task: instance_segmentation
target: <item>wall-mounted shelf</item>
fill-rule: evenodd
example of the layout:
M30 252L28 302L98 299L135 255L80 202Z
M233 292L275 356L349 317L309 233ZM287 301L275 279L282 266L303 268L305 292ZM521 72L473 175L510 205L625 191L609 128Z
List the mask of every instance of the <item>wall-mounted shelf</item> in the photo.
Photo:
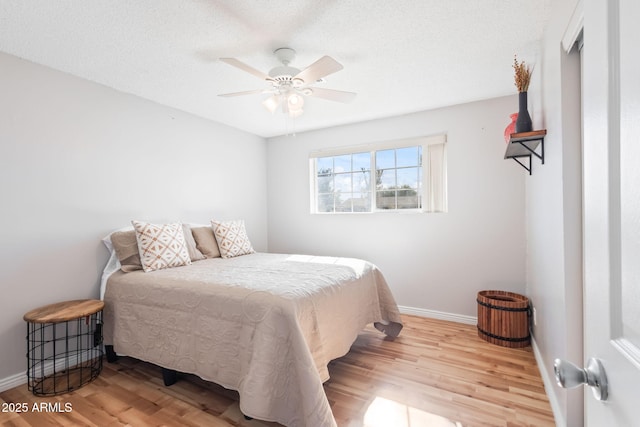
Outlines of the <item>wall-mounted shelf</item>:
M541 160L541 164L544 164L544 138L547 132L546 130L538 130L536 131L516 133L512 133L508 142L504 158L507 159L513 159L524 168L532 175L532 156L534 156ZM522 160L519 160L524 158L528 158L528 167ZM538 151L538 147L540 147L539 154Z

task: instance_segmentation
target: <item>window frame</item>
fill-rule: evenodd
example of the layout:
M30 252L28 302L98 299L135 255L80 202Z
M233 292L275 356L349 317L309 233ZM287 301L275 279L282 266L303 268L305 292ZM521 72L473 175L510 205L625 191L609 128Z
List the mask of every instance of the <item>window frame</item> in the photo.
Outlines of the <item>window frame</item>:
M310 191L310 213L322 215L350 214L432 213L447 212L447 183L446 152L447 141L446 134L436 135L355 145L316 150L309 153ZM370 211L338 211L324 212L318 211L318 180L317 159L324 157L335 157L348 154L352 155L365 152L369 153L370 167L369 171L371 180L369 189ZM422 149L421 167L422 171L422 179L420 183L419 196L421 203L421 208L393 209L381 209L377 207L376 198L377 189L373 178L376 172L376 152L386 150L407 148L421 145ZM429 146L438 145L443 145L442 172L442 186L444 190L441 210L434 210L430 201L432 188L430 181L431 172L430 168L431 163ZM400 169L396 162L394 170Z

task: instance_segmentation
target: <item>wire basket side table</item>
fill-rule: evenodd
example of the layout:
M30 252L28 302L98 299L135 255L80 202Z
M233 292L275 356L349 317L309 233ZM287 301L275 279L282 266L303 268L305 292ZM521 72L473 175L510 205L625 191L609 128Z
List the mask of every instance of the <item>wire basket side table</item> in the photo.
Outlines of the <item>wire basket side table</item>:
M73 300L48 305L30 311L23 316L27 324L27 367L28 389L36 396L51 396L75 390L96 379L102 370L102 313L104 302L97 300Z

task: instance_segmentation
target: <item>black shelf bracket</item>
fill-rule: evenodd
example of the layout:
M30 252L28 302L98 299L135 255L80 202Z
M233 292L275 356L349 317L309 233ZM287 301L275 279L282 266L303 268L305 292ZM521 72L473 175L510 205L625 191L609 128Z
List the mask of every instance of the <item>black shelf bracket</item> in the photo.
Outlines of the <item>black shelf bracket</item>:
M538 130L538 131L515 133L511 134L505 154L505 159L513 159L524 168L528 171L530 176L532 173L532 156L537 157L544 165L544 138L546 134L546 130ZM521 160L519 160L524 158L528 158L528 165ZM538 153L538 147L540 148Z

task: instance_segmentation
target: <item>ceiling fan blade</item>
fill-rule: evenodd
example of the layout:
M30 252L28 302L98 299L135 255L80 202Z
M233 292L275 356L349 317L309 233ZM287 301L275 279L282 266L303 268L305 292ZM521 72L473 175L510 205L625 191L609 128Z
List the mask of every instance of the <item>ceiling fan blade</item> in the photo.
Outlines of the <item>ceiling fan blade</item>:
M305 94L311 96L339 102L348 103L352 101L356 96L357 94L353 92L348 92L339 90L327 89L314 87L305 88Z
M334 73L343 69L343 66L334 59L328 56L324 56L303 70L293 77L293 80L302 80L306 84L310 84L330 74Z
M263 89L258 89L254 90L237 92L232 93L220 94L217 96L226 97L232 97L246 95L262 93L263 93L267 92Z
M274 113L277 108L278 108L282 101L282 97L278 94L277 94L268 98L262 102L262 105L268 110L272 113Z
M221 61L238 68L255 76L263 80L269 81L273 81L273 78L262 72L234 58L219 58Z

